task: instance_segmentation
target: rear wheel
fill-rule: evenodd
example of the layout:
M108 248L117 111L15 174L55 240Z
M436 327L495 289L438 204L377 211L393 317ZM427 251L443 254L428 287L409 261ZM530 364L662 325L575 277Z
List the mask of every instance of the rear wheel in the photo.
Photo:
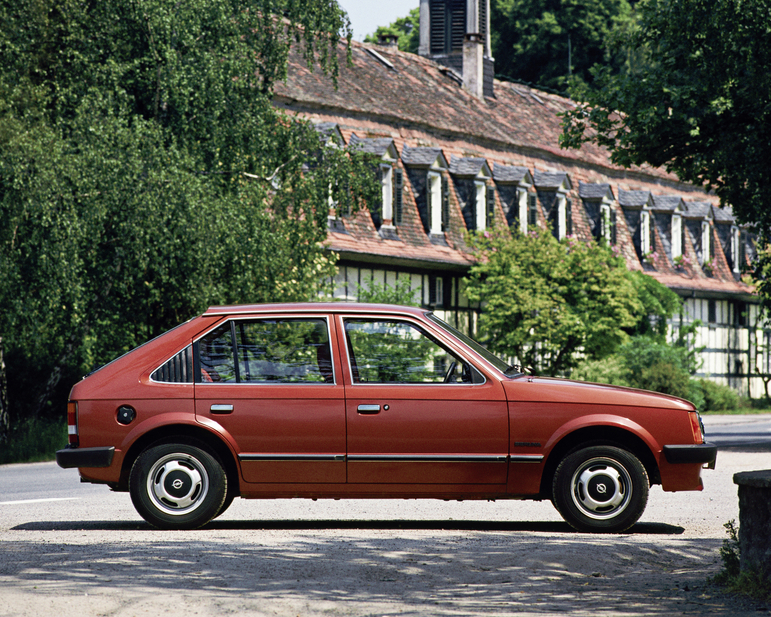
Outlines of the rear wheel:
M626 450L611 446L593 446L576 451L565 457L557 467L553 482L553 503L566 521L577 530L591 532L621 532L632 526L641 516L647 503L649 484L647 472L639 459Z
M150 447L138 457L131 470L129 483L132 502L139 513L147 522L161 529L193 529L204 525L220 512L227 492L227 477L221 464L214 456L201 447L188 444L164 444Z

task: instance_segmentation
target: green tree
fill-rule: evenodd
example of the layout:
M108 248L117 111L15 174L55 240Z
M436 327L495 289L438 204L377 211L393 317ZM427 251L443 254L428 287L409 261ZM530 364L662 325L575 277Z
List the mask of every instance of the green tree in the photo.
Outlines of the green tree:
M336 3L319 0L193 0L189 2L114 0L88 4L74 0L20 0L0 2L0 304L0 335L5 347L11 420L49 413L59 415L70 384L78 375L203 310L208 304L310 299L318 292L319 282L334 272L334 255L324 248L329 199L357 203L377 195L369 161L364 156L325 146L312 126L272 107L272 85L285 76L290 46L335 79L340 37L351 37L347 19Z
M478 262L471 268L465 291L471 301L483 303L480 326L485 342L493 352L505 357L515 357L521 364L549 374L566 374L577 365L582 357L599 358L612 354L628 337L624 330L636 324L641 307L623 259L614 255L611 249L594 242L587 243L571 238L558 242L549 231L540 229L523 234L502 228L468 238Z
M374 34L367 35L364 40L369 43L378 43L381 36L392 35L397 36L397 45L399 50L411 53L417 53L419 46L419 7L416 7L405 17L398 18L393 22L387 26L379 26Z
M714 190L723 204L730 204L741 222L756 224L766 240L771 226L771 196L767 190L771 176L766 157L771 139L771 19L771 0L642 0L638 6L639 22L627 37L616 40L616 51L633 53L641 60L634 70L617 74L603 66L594 70L596 89L581 91L582 103L564 115L561 142L564 147L580 147L582 143L593 142L610 149L612 162L625 167L647 164L673 172L682 180Z
M497 74L565 92L571 80L591 84L594 78L590 70L596 63L608 66L612 72L620 71L623 66L624 56L609 53L609 41L613 30L630 22L632 14L629 0L492 0L491 5L491 41Z

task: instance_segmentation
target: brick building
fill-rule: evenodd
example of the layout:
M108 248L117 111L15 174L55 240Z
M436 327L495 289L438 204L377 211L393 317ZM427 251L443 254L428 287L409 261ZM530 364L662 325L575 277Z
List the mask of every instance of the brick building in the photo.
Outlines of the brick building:
M559 149L560 113L573 107L571 100L522 85L494 80L490 53L488 0L420 0L421 28L420 55L399 52L392 42L380 46L352 42L352 65L346 66L344 44L339 48L341 71L337 89L320 70L310 71L301 57L291 56L288 79L276 87L275 105L311 120L325 140L372 153L380 159L379 172L383 190L381 207L351 215L333 211L329 227L329 247L340 254L339 275L333 283L335 297L354 300L359 287L408 277L426 305L463 330L474 332L479 309L464 297L461 281L472 262L464 243L464 232L502 224L526 230L534 225L548 226L559 239L571 234L588 242L603 236L623 254L630 269L645 271L684 298L684 312L670 323L673 329L700 319L697 344L704 347L701 374L757 397L763 394L763 376L770 374L771 332L758 328L758 303L751 287L741 281L741 267L753 258L753 237L736 223L729 208L720 208L716 198L660 169L647 167L626 169L611 164L607 151L590 144L577 151Z

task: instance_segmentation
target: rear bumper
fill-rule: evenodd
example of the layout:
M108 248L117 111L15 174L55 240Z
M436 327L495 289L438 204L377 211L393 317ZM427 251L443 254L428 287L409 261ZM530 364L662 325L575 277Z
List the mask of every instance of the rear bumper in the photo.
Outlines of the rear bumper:
M56 451L56 461L59 466L63 468L78 468L83 467L92 468L109 467L112 463L115 451L115 447L68 448Z
M675 464L703 464L714 470L717 453L717 446L708 442L703 444L681 445L664 445L663 452L668 463Z

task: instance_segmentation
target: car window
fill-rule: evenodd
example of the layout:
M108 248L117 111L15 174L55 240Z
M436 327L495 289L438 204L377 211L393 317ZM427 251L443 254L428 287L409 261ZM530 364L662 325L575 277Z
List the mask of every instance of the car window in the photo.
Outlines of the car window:
M320 319L260 319L256 320L233 320L202 338L199 344L201 382L276 383L334 383L330 344L326 320Z
M473 367L446 349L416 325L400 320L376 320L349 318L345 320L345 329L354 383L480 383L485 380Z

